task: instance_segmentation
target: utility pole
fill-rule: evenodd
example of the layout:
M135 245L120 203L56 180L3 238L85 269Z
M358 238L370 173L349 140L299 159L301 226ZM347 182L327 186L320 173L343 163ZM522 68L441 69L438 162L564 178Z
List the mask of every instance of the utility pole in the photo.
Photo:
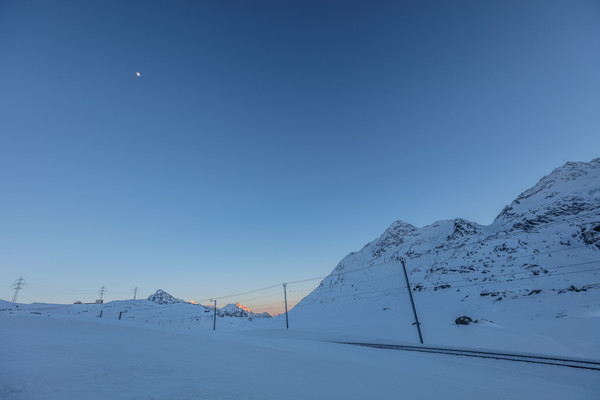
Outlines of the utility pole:
M284 293L285 307L286 325L286 329L289 329L288 316L287 296L286 290L287 284L288 283L283 283Z
M138 290L138 288L137 285L133 291L134 293L134 299L135 301L137 296Z
M12 301L14 303L16 303L18 293L26 284L26 283L22 276L15 282L15 283L10 286L14 289L14 293Z
M103 300L103 295L106 293L106 289L103 285L98 292L98 293L100 296L100 300Z
M401 261L403 269L409 295L415 320L415 322L418 332L420 343L423 344L423 340L421 332L420 325L417 314L414 302L410 285L405 265L405 259L401 257Z
M216 307L217 302L216 299L211 299L211 301L214 301L214 305L213 320L213 331L217 330L216 329L216 316L217 305Z

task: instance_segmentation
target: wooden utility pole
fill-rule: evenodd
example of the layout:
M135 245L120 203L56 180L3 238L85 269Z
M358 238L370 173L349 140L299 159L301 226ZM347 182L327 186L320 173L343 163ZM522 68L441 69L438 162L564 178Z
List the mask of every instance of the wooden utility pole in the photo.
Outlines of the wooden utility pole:
M401 261L403 269L409 295L415 320L415 322L418 332L420 343L423 344L423 340L421 332L420 325L417 314L413 298L409 280L406 269L405 265L405 261L402 257Z
M213 329L215 332L216 328L216 321L217 313L216 315L217 306L217 302L215 298L214 302L214 306L213 321Z
M283 283L284 292L285 308L286 325L286 329L289 329L288 315L287 296L286 290L287 284L288 283Z

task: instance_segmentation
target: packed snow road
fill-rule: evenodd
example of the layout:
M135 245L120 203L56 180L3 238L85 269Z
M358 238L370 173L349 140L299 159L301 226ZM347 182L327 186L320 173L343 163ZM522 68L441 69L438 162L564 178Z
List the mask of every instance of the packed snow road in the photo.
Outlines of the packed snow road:
M396 399L400 398L443 399L483 398L490 399L597 399L600 392L599 372L541 365L500 362L496 360L451 358L440 355L380 350L362 347L285 337L285 332L246 335L242 333L176 331L130 325L119 325L105 321L88 321L54 318L41 315L0 315L0 341L2 362L0 366L0 399L7 399L156 399Z

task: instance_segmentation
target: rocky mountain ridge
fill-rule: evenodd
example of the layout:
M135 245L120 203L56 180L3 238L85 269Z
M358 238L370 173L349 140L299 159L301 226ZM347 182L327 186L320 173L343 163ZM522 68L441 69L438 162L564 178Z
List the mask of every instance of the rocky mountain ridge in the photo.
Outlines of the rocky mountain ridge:
M400 291L405 285L397 278L399 269L403 260L409 273L413 291L430 293L450 290L463 293L463 298L481 297L495 300L530 296L546 291L560 293L570 289L587 290L599 287L600 279L597 271L600 259L600 157L589 162L570 162L554 170L504 208L491 225L485 226L459 218L452 220L438 221L421 229L402 221L396 221L378 238L367 244L360 250L345 257L327 278L295 308L301 310L310 305L388 295ZM497 283L497 288L487 289L491 283Z

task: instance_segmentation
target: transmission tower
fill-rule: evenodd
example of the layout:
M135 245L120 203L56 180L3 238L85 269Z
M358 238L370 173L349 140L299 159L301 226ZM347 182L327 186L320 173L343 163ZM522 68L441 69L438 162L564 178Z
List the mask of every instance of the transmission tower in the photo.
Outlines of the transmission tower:
M138 288L137 285L133 291L134 293L134 299L135 301L137 296L138 290Z
M106 289L103 285L98 292L98 293L100 296L100 300L104 299L103 298L103 296L106 292Z
M25 279L24 281L23 277L20 277L15 283L11 285L14 291L14 295L12 301L14 303L16 303L16 298L17 300L18 293L26 284Z

